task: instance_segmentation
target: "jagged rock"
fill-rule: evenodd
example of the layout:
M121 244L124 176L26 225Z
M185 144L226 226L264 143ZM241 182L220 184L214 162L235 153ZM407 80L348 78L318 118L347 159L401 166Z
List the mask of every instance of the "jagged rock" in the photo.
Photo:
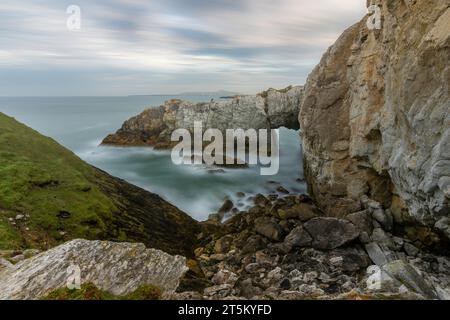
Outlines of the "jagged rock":
M312 243L312 247L321 250L326 250L335 249L347 243L352 241L358 237L360 233L354 224L346 220L334 218L319 217L312 219L303 226L313 239Z
M230 199L226 199L221 208L219 209L218 214L221 215L225 215L223 214L227 213L233 209L234 205L232 201Z
M299 247L305 247L311 244L313 239L312 238L308 233L302 226L298 226L290 232L288 236L285 238L284 243L288 246L292 248Z
M214 248L215 252L218 254L223 254L228 252L231 248L231 246L233 239L231 236L225 236L216 241Z
M404 243L403 247L406 253L410 256L415 257L419 253L419 249L417 248L413 245L409 243Z
M401 260L397 260L387 264L382 267L382 270L390 276L409 289L417 293L421 294L429 299L437 299L438 297L435 290L431 287L417 271L409 264Z
M219 285L228 284L232 286L234 286L238 279L238 276L234 273L228 270L224 269L218 271L211 280L215 285Z
M124 295L132 292L142 285L156 285L167 295L173 293L187 270L185 257L173 256L155 249L148 249L142 244L119 243L81 240L74 240L20 262L12 268L0 271L0 299L38 299L53 290L64 287L69 283L76 283L70 280L72 276L76 276L76 268L80 271L80 284L87 283L93 283L100 289L107 291L115 295ZM73 271L69 270L73 266Z
M392 213L396 218L408 216L431 228L440 220L449 216L450 118L448 114L450 97L450 57L448 50L450 43L449 21L450 11L447 0L399 1L391 0L371 2L380 6L383 23L381 30L368 30L366 23L367 17L347 30L325 54L320 63L309 76L305 86L299 115L306 176L312 196L328 215L339 217L359 210L359 198L366 194L387 208L393 205Z
M278 210L278 214L281 219L291 219L293 218L298 219L303 222L307 221L313 218L318 216L317 209L317 208L310 204L304 203L299 203L301 204L296 204L290 207L291 208L280 209Z
M277 241L275 242L281 241L282 237L283 231L280 226L280 225L272 221L270 218L263 217L255 220L255 228L256 232L272 241Z
M385 252L377 243L373 242L372 243L366 244L365 248L370 258L373 262L374 263L379 266L383 266L392 260L388 253Z
M386 231L391 231L393 227L393 218L389 210L384 210L381 208L377 208L372 211L372 215L375 220L381 224Z
M174 130L182 128L193 131L195 121L202 121L204 130L211 128L218 129L223 132L227 129L275 129L283 126L293 129L299 129L297 118L303 87L290 87L283 90L270 89L256 96L238 96L231 100L205 103L194 103L178 100L167 101L163 106L147 109L139 115L127 120L117 132L105 138L102 144L113 145L140 146L153 146L161 148L169 148L172 144L171 135Z

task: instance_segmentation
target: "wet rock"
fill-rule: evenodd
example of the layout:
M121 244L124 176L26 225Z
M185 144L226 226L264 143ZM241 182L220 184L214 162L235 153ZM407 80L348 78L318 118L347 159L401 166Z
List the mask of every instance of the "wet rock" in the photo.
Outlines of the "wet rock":
M290 192L286 189L283 187L281 186L276 189L279 193L285 194L289 194Z
M329 250L337 248L354 240L361 234L354 224L346 220L341 219L320 217L321 218L314 218L306 223L305 223L304 227L313 239L312 244L313 248L321 250Z
M219 215L222 215L231 211L234 206L233 202L229 199L227 199L223 204L219 211L218 210Z
M257 196L256 194L254 201L255 205L261 207L265 207L269 205L270 205L270 201L263 195L262 194L258 194Z

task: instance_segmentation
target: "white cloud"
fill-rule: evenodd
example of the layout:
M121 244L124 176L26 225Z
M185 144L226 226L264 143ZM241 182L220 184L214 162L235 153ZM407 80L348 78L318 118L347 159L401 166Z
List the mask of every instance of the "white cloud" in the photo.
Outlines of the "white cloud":
M365 14L365 0L277 0L242 0L239 6L233 8L232 1L209 6L207 1L200 10L181 11L178 7L186 4L185 0L173 1L147 1L129 0L101 1L73 0L82 8L82 24L80 32L70 32L66 27L67 14L60 1L3 0L0 4L0 68L28 70L46 70L50 74L52 69L87 70L105 69L132 72L146 72L160 76L180 74L184 78L193 78L197 74L221 74L224 85L233 82L237 91L242 79L255 85L240 85L252 91L265 88L257 86L271 83L271 78L280 83L292 82L295 75L279 75L301 68L305 70L312 67L319 60L322 53L339 35L345 28L358 21ZM222 83L214 84L205 79L205 89L214 86L222 87ZM186 81L185 88L189 92L192 81ZM303 81L307 71L297 77Z

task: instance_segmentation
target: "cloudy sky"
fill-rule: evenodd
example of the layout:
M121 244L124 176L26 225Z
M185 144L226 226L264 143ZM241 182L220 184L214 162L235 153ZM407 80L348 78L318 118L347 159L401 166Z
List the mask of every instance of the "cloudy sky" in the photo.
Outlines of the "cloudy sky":
M189 91L212 91L222 89L246 93L255 93L268 87L284 87L290 84L302 84L327 47L331 45L345 29L361 19L366 11L364 0L109 0L0 0L0 96L22 96L45 95L53 96L155 94L173 93ZM69 31L66 23L69 16L66 12L68 5L78 5L81 9L81 30Z

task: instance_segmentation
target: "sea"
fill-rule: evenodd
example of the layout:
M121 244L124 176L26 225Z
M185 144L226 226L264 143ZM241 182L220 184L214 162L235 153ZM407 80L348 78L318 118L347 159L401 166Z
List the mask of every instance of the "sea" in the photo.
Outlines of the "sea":
M170 151L159 151L149 147L112 147L99 145L104 137L120 128L123 122L129 118L140 113L146 108L162 105L165 101L176 98L194 102L221 100L219 96L148 95L148 96L100 97L0 97L0 111L12 117L43 134L52 138L90 164L140 187L157 194L199 221L206 220L211 213L216 213L226 199L232 200L238 210L244 211L251 205L253 197L259 193L266 195L280 193L277 189L282 186L292 193L306 193L306 185L303 179L303 169L301 145L298 132L284 128L280 128L280 170L276 176L260 176L260 166L254 165L247 168L214 170L203 165L185 165L179 166L172 163Z

